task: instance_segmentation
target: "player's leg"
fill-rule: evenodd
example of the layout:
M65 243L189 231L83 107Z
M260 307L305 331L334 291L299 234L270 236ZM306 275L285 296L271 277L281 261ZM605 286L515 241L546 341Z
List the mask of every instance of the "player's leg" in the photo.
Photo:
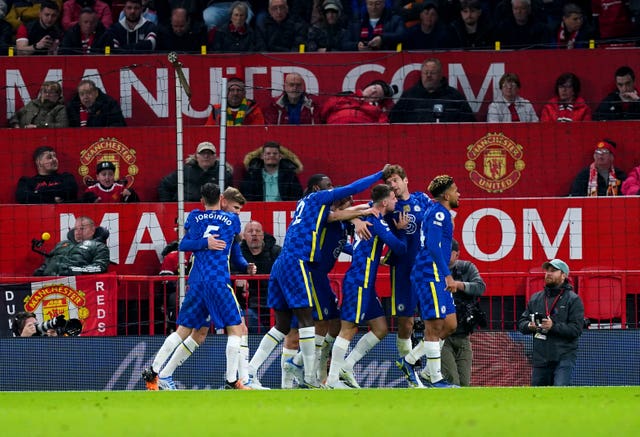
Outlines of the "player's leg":
M357 324L351 321L345 320L341 320L341 329L333 345L331 357L331 362L326 383L327 387L334 388L350 388L339 383L340 372L345 364L345 358L351 341L357 332ZM343 315L344 313L344 306L343 308Z
M399 356L405 356L411 351L412 347L411 337L413 330L414 316L416 305L416 297L412 290L410 279L410 266L403 264L398 266L392 266L390 270L392 299L392 315L397 317L397 331L396 344Z
M304 371L304 380L301 385L317 388L318 384L316 380L315 361L315 331L311 306L304 308L293 308L294 313L298 319L299 345L302 356Z
M296 379L298 383L302 382L304 378L301 357L299 363L295 363L293 359L297 357L299 344L298 337L298 330L296 325L295 329L292 325L290 332L286 335L284 340L281 358L281 388L285 389L289 389L293 388L294 379ZM287 365L288 361L293 364L293 366ZM297 325L297 319L295 323Z

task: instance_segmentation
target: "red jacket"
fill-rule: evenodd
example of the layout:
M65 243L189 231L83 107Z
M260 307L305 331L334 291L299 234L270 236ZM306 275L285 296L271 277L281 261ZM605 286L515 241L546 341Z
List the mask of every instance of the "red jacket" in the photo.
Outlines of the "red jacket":
M380 105L373 105L361 98L361 93L330 97L325 103L321 112L321 122L328 124L352 124L375 123L388 123L387 107Z
M582 97L577 97L572 105L565 105L559 104L557 97L553 97L542 109L540 120L542 122L554 122L558 121L562 122L581 121L591 121L592 117L591 110Z
M272 101L268 108L264 112L264 116L266 124L281 125L292 124L289 120L289 115L286 107L285 98L286 94L284 94ZM299 125L310 125L319 124L319 117L320 109L311 99L308 94L304 93L301 98L303 99Z
M636 166L638 167L633 168L627 177L627 178L622 184L621 191L623 195L640 195L640 166Z

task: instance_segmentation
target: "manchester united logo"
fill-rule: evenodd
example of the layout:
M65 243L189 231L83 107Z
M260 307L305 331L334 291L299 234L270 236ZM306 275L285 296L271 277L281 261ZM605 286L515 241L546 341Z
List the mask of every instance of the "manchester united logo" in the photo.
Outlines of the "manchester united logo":
M95 181L96 175L90 172L94 172L97 164L104 161L112 162L116 166L115 175L115 179L129 187L133 186L135 178L139 171L139 169L136 164L136 151L115 138L101 138L80 153L80 166L78 170L79 174L83 178L83 182L87 185L92 185Z
M523 147L501 133L489 133L480 139L467 147L467 159L465 166L473 183L480 188L490 193L500 193L513 187L519 180L525 167L523 159Z

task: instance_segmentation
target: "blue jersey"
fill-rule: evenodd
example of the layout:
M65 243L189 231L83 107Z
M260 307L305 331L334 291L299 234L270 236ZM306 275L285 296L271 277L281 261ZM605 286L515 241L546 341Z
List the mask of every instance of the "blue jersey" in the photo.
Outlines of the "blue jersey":
M311 266L315 271L329 273L333 268L341 252L352 254L353 248L349 242L347 228L350 225L341 221L334 221L326 225L322 232L320 240L321 244L321 255L319 260Z
M405 200L398 199L393 213L386 216L387 221L391 226L393 217L397 220L399 212L407 212L409 223L406 229L395 230L396 236L403 232L406 236L407 250L405 256L394 256L393 253L389 254L389 259L387 263L390 265L400 266L404 265L409 272L420 248L420 229L424 214L428 211L434 202L423 192L416 192L410 194L409 198Z
M301 199L297 204L292 221L288 227L281 253L281 256L311 262L315 262L321 260L321 244L320 239L330 211L330 207L333 202L363 191L382 177L382 171L356 181L348 185L333 189L320 191L311 193Z
M406 253L407 247L404 235L399 240L393 233L386 222L382 219L372 216L368 216L364 221L371 223L374 225L368 228L372 235L370 239L366 240L359 240L354 244L353 251L353 256L351 264L345 275L344 282L344 288L355 286L366 289L373 288L375 281L383 245L385 244L396 253L400 255Z
M241 225L238 215L220 210L210 210L202 211L196 209L190 213L185 223L185 235L178 248L183 251L192 251L194 255L194 261L189 276L189 282L208 281L230 281L229 258L232 246L241 229ZM208 250L208 235L219 235L215 238L226 241L226 248L222 250Z
M421 246L415 261L413 271L418 275L431 277L438 281L443 281L446 276L450 275L449 265L451 254L451 246L453 235L453 224L450 211L441 204L436 202L424 216L421 228L420 237Z

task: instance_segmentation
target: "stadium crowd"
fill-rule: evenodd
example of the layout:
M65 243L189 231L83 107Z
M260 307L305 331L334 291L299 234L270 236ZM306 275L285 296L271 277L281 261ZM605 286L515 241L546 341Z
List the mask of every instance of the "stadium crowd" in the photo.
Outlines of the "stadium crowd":
M636 45L640 36L640 8L635 1L614 2L570 0L452 0L280 0L237 2L207 0L43 0L29 1L0 1L0 54L7 54L14 45L19 55L94 54L104 53L107 46L113 53L148 53L174 51L199 54L203 45L208 52L298 52L302 45L306 51L396 50L399 44L405 49L492 49L498 40L504 48L585 48L591 39L600 44Z

